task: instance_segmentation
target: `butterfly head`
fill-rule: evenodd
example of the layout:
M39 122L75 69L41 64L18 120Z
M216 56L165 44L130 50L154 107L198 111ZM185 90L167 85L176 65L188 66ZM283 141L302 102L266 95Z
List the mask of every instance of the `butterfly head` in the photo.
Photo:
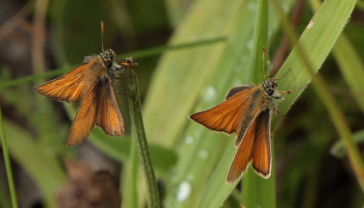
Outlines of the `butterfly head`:
M108 71L113 72L117 71L122 70L122 66L116 62L116 57L117 57L115 52L111 49L107 49L100 53L100 57L102 58L104 65L108 70Z
M272 97L279 100L283 98L283 94L277 89L278 87L278 82L277 84L276 79L271 77L272 78L270 78L266 80L262 83L262 87L263 87L267 95L267 96Z

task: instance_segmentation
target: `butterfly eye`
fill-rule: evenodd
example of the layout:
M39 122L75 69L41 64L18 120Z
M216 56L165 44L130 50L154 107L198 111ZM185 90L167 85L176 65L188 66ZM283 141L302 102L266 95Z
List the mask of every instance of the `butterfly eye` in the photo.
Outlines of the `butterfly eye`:
M109 59L104 62L104 63L106 67L106 68L110 68L112 65L112 61Z
M274 91L273 89L268 89L267 92L268 96L269 96L273 95Z

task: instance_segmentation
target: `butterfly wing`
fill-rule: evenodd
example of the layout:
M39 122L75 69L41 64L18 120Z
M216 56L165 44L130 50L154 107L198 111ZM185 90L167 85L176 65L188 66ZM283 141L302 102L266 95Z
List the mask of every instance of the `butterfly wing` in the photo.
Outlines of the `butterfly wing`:
M99 112L97 121L96 125L100 126L105 132L107 134L111 136L117 136L115 135L122 136L124 133L124 122L117 103L112 85L109 79L105 79L100 92L99 105Z
M45 96L59 101L74 102L78 102L82 100L90 90L97 80L98 76L96 68L97 69L103 66L99 62L96 57L89 62L77 67L68 73L62 76L34 88L34 90Z
M96 85L93 85L82 102L70 130L67 143L68 146L72 146L80 143L89 136L90 133L96 124L96 120L98 115L98 101L99 97L98 92L101 85L99 81Z
M254 140L256 132L255 133L255 128L257 124L257 122L253 122L246 134L239 147L237 152L231 165L226 179L227 183L231 184L237 182L241 177L246 170L248 163L251 161L253 152Z
M113 89L111 82L109 78L104 77L100 78L96 85L93 86L82 102L80 108L72 125L68 138L67 145L72 146L80 143L88 137L95 125L100 126L108 135L113 136L117 135L122 136L124 133L124 122L118 107Z
M196 113L190 116L190 118L199 123L212 130L224 132L230 134L236 132L240 120L243 112L247 114L251 114L251 104L252 100L251 93L257 89L256 87L251 87L251 88L243 90L237 93L224 102L208 110ZM247 117L253 117L252 115Z
M244 111L242 115L241 120L236 128L237 139L235 145L237 147L239 147L247 131L260 113L265 109L269 109L269 100L266 95L264 89L260 86L256 87L254 87L255 90L250 94L251 100L249 104L249 108L248 108Z
M270 110L269 108L264 111L260 113L256 120L254 148L252 156L252 165L255 171L260 175L265 178L269 178L269 177L271 173L271 154L270 131L270 127L271 119Z
M251 88L255 86L249 85L243 85L245 86L241 86L235 87L229 90L229 91L226 97L226 100L238 93L240 92Z
M231 184L237 182L242 176L246 171L248 164L252 159L252 164L255 171L260 175L265 178L269 178L271 171L271 157L270 134L270 123L271 119L270 112L269 108L260 113L258 117L254 121L249 128L242 141L232 163L230 168L226 179L227 183Z

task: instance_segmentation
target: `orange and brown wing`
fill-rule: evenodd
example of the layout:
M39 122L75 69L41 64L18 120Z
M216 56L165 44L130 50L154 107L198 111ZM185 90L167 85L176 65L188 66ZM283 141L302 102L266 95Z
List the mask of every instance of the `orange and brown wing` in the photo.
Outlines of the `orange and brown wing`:
M208 110L196 113L190 116L190 118L199 123L212 130L217 131L221 131L230 134L236 132L236 131L240 125L240 121L243 113L247 115L248 119L251 117L250 123L253 118L250 114L252 113L251 104L253 102L251 94L258 89L255 87L251 87L253 88L246 89L235 94L228 99L224 102Z
M97 121L96 125L102 127L106 134L107 134L111 136L123 136L124 132L124 122L117 103L112 85L109 79L105 79L100 92L99 103L99 112Z
M251 88L255 86L249 85L245 85L243 86L238 86L231 89L229 91L226 97L226 100L238 93L240 92Z
M271 118L269 109L265 109L267 110L262 111L249 128L246 134L241 143L232 163L227 176L226 181L231 184L237 182L242 176L246 171L248 165L251 160L252 164L254 170L260 175L265 178L269 178L271 171L271 156L270 133L270 124Z
M97 69L102 66L98 62L97 58L93 58L90 62L77 67L68 73L60 77L41 85L34 88L34 90L45 96L59 101L74 102L78 102L82 100L90 90L93 85L97 82L98 76Z
M251 98L251 101L249 105L249 109L247 111L243 112L241 120L238 125L236 129L237 139L235 145L237 147L239 147L247 131L250 127L252 124L264 109L268 109L269 107L269 98L268 100L265 94L264 89L259 86L260 87L255 87L255 90L250 94Z
M95 125L100 126L108 135L113 136L117 135L121 137L124 133L124 122L118 107L113 89L109 78L104 78L99 79L99 80L90 90L81 104L80 108L72 125L68 138L67 145L72 146L80 143L89 136Z
M89 136L90 133L96 124L96 120L98 115L98 92L101 86L101 82L98 83L92 86L92 87L83 100L75 118L71 127L68 138L67 145L72 146L80 143Z
M271 173L271 148L270 127L271 119L270 110L268 109L260 113L256 120L255 131L255 139L253 152L252 157L252 165L255 171L260 175L265 178L269 178L269 177Z
M255 139L257 122L255 121L250 127L241 143L237 152L231 165L226 179L227 183L231 184L236 182L241 178L247 167L252 158L254 142Z

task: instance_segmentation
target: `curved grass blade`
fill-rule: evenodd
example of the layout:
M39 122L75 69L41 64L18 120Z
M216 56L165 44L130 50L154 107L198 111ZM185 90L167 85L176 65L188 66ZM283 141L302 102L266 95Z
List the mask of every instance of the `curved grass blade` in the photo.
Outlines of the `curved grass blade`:
M11 166L9 153L8 150L7 140L5 136L5 133L3 121L3 117L1 107L0 108L0 129L1 145L3 150L3 154L5 162L6 169L7 175L7 179L9 187L11 198L12 206L13 208L17 208L19 207L18 204L17 196L15 187L13 174Z

